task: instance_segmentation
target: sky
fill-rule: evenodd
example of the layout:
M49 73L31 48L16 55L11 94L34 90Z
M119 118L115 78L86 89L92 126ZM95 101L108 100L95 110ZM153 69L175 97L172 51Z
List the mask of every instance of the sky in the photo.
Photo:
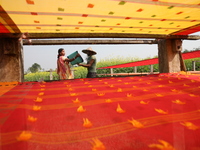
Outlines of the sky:
M31 67L34 63L38 63L41 67L41 68L45 70L56 69L56 65L58 50L60 48L64 48L67 56L76 51L78 51L84 60L84 62L86 62L85 57L86 59L86 54L82 53L82 50L91 47L94 51L98 52L97 53L96 57L98 62L99 61L105 59L110 59L118 57L123 58L132 57L137 58L144 59L148 57L153 57L158 55L158 48L157 44L138 44L126 45L122 44L124 45L51 45L45 46L43 45L39 46L35 46L31 45L23 47L24 51L24 70L27 71L29 67ZM182 46L183 50L187 49L188 50L192 50L195 48L200 48L200 40L183 40L183 42ZM191 35L200 35L200 31L196 33Z

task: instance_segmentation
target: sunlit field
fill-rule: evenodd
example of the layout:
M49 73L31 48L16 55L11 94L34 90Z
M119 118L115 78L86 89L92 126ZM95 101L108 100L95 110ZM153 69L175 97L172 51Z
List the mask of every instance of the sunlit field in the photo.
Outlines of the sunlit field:
M97 68L104 67L108 66L121 64L126 63L133 62L141 60L142 59L137 58L129 57L130 58L119 57L110 59L109 58L101 60L97 63ZM25 81L38 81L42 80L46 81L50 80L50 72L37 72L35 73L31 73L24 75ZM87 73L87 69L83 67L75 66L72 68L74 71L74 78L85 78ZM184 60L186 67L187 71L192 71L192 61L199 61L197 62L196 63L196 71L200 71L200 58L196 58L194 59ZM114 73L133 73L134 69L133 67L128 67L130 68L117 68L113 69ZM141 73L142 72L150 72L150 66L148 65L144 66L138 66L137 68L137 72ZM110 73L110 69L97 69L97 74L108 74ZM56 72L52 72L52 80L59 80L59 78ZM154 67L154 72L158 72L159 71L158 64L155 64ZM106 76L100 75L97 77L104 77ZM147 59L149 59L148 57Z

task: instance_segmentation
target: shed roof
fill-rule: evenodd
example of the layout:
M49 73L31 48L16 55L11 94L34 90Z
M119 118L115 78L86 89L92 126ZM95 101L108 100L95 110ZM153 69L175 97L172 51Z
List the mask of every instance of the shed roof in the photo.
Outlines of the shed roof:
M145 0L125 0L127 1L119 0L50 0L19 0L15 1L7 0L0 0L0 33L22 33L29 32L27 33L49 34L53 37L57 34L74 34L78 37L83 34L97 34L97 37L100 37L100 34L110 33L121 34L137 34L141 35L145 34L149 37L154 34L159 35L186 35L200 31L200 1L198 0Z

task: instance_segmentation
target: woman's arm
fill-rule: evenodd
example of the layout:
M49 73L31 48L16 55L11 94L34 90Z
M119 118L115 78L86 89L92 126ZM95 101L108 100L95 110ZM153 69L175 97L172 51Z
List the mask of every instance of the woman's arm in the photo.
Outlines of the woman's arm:
M94 62L96 60L93 59L92 58L88 64L77 64L80 66L86 67L87 68L91 66Z
M74 58L70 59L66 58L65 61L69 62L73 61L78 57L80 56L79 52Z

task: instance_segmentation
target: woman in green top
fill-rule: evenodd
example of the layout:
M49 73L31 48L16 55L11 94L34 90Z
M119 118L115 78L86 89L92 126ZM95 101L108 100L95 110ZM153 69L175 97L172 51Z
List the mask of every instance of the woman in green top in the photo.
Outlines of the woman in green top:
M92 49L90 46L89 48L82 50L82 52L88 55L87 62L87 64L77 64L80 66L86 67L88 71L87 78L95 78L96 76L96 57L94 55L98 54L93 50Z

